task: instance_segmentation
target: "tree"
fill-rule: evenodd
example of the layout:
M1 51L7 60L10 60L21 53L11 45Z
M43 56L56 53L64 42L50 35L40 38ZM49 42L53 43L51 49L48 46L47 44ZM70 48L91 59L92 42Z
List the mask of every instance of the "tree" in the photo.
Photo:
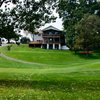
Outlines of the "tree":
M22 44L26 44L30 42L30 39L26 37L22 37L24 38L20 38L22 39L20 40Z
M75 27L74 27L77 22L78 22L83 18L84 14L88 13L92 14L96 14L100 16L100 2L97 2L97 0L59 0L58 3L57 11L62 19L63 20L63 24L65 32L66 32L67 44L71 50L72 49L73 49L74 44L75 40Z
M46 23L50 22L52 19L52 21L56 19L55 18L52 14L52 8L54 4L54 2L57 0L38 0L40 1L36 0L0 0L0 37L4 37L8 39L8 43L9 42L11 38L15 38L19 36L15 34L15 30L18 31L20 31L22 29L29 31L32 33L34 33L35 29L41 27L39 26L43 26ZM10 9L9 4L11 4L11 3L15 5L12 9ZM5 5L5 11L3 7L3 11L1 8L4 3Z
M31 1L25 0L24 0L24 4L20 3L19 3L16 7L12 12L12 16L14 12L15 16L16 14L16 19L18 19L17 22L18 22L17 26L21 29L23 29L29 31L33 33L35 29L39 28L39 27L44 25L46 23L50 22L51 20L55 20L55 18L52 14L52 9L51 11L52 3L50 3L50 0L41 0L37 2L34 0L29 0Z
M10 39L14 38L18 38L18 35L15 33L14 28L15 30L14 24L14 20L13 22L11 16L10 18L10 13L9 12L5 12L1 13L1 14L0 18L1 16L0 21L0 37L3 37L7 39L9 44L10 40Z
M52 19L52 21L56 19L55 18L52 14L52 8L54 4L54 2L57 0L1 0L0 3L0 8L5 2L5 10L7 13L10 9L10 14L11 20L15 22L14 24L14 28L16 28L16 30L24 29L25 30L29 31L33 33L35 29L41 27L39 26L43 26L46 23L50 22ZM8 6L9 3L11 3L15 4L15 7L12 9L11 10Z
M95 49L100 47L100 42L99 44L100 40L100 17L99 17L95 15L86 14L83 19L79 22L78 23L76 26L76 33L75 40L74 49L82 50L86 51L93 50L95 47Z
M0 8L5 2L5 4L11 3L15 4L19 2L19 0L0 0ZM6 5L6 6L7 6L8 5Z
M14 27L12 25L8 25L8 26L3 27L3 34L2 32L3 35L2 36L8 40L8 43L10 43L10 40L13 39L14 39L18 38L18 33L17 35L14 31Z

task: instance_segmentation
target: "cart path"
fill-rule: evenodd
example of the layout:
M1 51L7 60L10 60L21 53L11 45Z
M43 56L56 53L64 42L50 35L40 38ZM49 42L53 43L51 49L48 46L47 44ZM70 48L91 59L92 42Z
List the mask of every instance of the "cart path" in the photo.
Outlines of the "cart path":
M45 64L44 64L32 62L25 61L14 58L7 56L1 53L0 52L0 56L8 60L9 60L22 63L26 64L30 64L41 65L47 65Z

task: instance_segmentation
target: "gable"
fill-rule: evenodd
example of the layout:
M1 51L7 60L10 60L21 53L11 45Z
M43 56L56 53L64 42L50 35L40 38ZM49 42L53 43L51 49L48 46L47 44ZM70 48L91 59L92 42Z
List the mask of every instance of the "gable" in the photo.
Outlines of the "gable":
M60 31L62 31L52 26L50 26L45 28L41 31L46 31L51 30Z

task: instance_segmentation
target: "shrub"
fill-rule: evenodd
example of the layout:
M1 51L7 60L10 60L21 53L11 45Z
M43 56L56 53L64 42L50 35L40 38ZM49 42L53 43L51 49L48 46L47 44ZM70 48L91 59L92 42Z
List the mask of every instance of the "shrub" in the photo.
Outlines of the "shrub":
M22 37L24 38L20 38L22 39L20 40L22 44L26 44L30 42L30 39L26 37Z

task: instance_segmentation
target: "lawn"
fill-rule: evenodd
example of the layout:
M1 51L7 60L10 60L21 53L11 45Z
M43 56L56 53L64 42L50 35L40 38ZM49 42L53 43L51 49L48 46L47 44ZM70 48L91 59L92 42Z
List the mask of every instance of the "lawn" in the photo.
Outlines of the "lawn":
M30 64L26 63L22 63L17 61L13 61L2 57L0 57L0 100L100 100L100 53L94 52L94 54L89 56L79 55L73 54L75 53L70 51L56 50L48 50L36 48L30 48L29 49L27 45L16 46L18 45L13 45L10 52L7 49L7 47L0 47L0 52L1 52L7 56L14 58L19 59L22 61L31 62Z

